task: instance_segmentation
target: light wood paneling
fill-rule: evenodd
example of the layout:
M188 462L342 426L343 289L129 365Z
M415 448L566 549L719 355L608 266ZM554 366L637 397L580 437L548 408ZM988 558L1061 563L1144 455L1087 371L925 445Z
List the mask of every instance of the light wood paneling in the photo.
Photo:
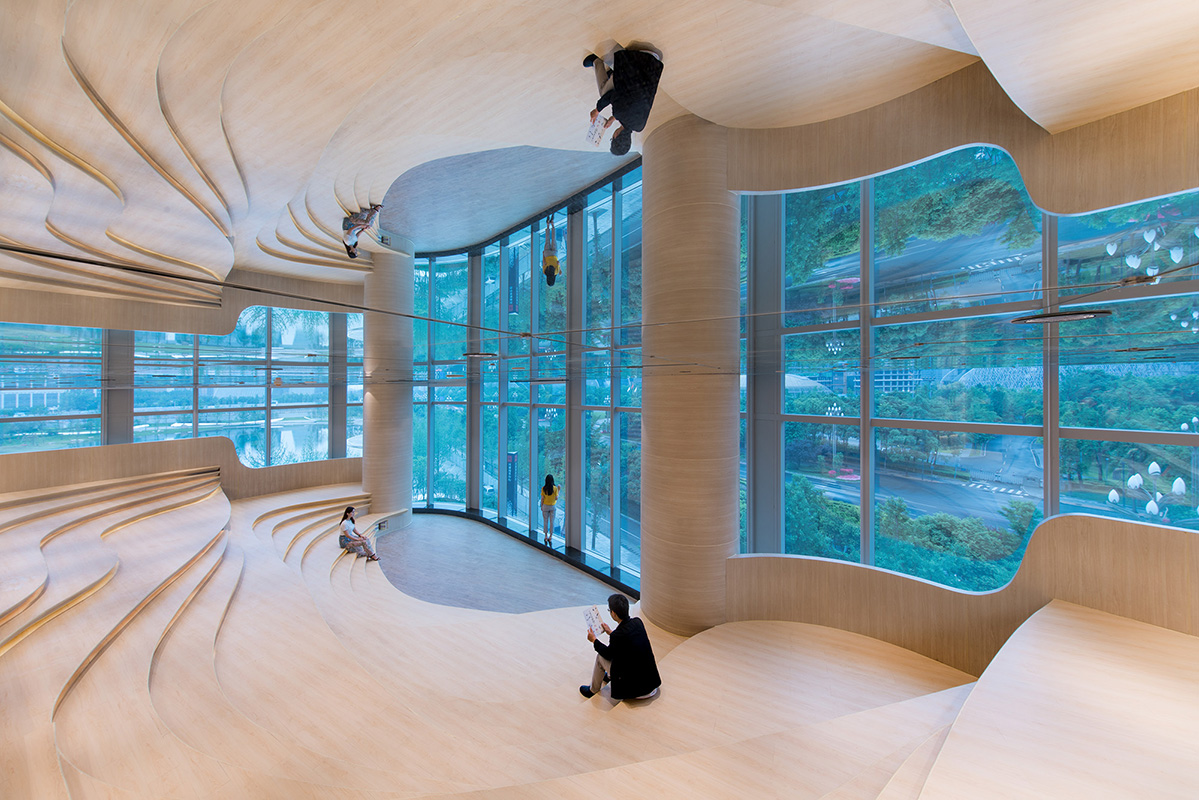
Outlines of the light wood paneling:
M954 148L979 143L994 144L1012 153L1034 203L1049 211L1063 214L1084 212L1199 187L1199 156L1190 144L1199 138L1199 90L1189 90L1052 136L1026 117L1001 88L984 65L979 62L909 94L858 113L804 126L765 130L729 129L729 188L738 191L781 191L843 182L890 170Z
M920 795L925 800L955 800L966 797L1192 797L1199 783L1199 762L1194 758L1199 732L1199 638L1055 600L1035 614L1016 631L982 675L954 723Z
M226 282L247 288L222 287L220 305L215 307L189 307L158 302L96 297L73 293L16 289L0 292L0 321L215 335L224 335L234 330L241 311L252 306L277 306L310 310L345 312L347 308L329 305L321 300L360 306L363 302L362 285L285 278L235 269L230 272Z
M413 323L411 319L370 311L364 318L363 374L364 378L362 479L365 490L371 495L375 512L405 512L399 521L401 527L409 522L412 499L412 395ZM411 314L414 306L413 260L411 242L396 243L407 253L386 252L376 253L376 266L367 279L364 291L374 309ZM429 341L430 357L434 343Z
M974 45L1006 91L1028 116L1053 133L1084 124L1196 87L1199 53L1193 45L1199 34L1199 16L1191 5L1173 0L1142 0L1136 4L1117 2L1081 2L1077 0L1015 0L1001 4L980 0L954 0L953 8ZM1170 67L1161 68L1165 59Z
M724 561L737 547L738 377L738 206L736 197L726 190L724 129L687 116L660 126L646 141L643 199L642 492L642 601L648 617L669 630L687 635L724 621Z
M1064 515L1045 520L1034 533L1017 574L1008 586L990 593L966 593L877 568L829 560L794 556L743 555L728 560L729 619L784 619L832 626L883 639L978 676L1015 629L1050 600L1059 599L1189 634L1199 636L1199 594L1194 591L1199 574L1199 552L1195 532L1084 515Z
M199 467L220 467L221 484L225 494L231 498L254 496L313 486L361 481L361 459L335 459L255 469L241 463L232 442L223 436L65 450L0 455L0 482L8 489L15 491L132 476L152 474Z

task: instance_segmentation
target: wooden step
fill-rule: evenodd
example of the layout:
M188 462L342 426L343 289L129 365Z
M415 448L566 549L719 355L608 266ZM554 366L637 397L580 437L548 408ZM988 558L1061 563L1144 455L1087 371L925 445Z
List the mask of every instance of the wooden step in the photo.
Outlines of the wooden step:
M948 734L920 796L932 800L969 797L1193 797L1199 784L1199 761L1194 754L1199 731L1199 638L1055 599L1029 618L1011 637L985 670Z
M951 726L947 725L925 739L899 767L878 795L878 800L917 800L947 736Z

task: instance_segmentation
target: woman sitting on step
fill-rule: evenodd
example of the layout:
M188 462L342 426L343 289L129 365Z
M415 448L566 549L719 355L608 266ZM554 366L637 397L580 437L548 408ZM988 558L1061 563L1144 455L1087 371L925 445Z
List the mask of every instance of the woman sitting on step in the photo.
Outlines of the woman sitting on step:
M355 523L355 509L352 505L345 509L340 525L341 531L339 538L339 545L343 549L357 553L357 557L367 557L371 561L379 561L378 556L370 547L369 539L358 532Z

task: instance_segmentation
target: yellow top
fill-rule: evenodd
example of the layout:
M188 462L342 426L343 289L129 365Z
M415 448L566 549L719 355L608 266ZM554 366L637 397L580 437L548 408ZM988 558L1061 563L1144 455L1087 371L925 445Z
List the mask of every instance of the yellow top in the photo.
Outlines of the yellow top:
M545 505L555 505L558 498L560 486L555 485L551 493L547 493L543 486L541 493L541 502Z

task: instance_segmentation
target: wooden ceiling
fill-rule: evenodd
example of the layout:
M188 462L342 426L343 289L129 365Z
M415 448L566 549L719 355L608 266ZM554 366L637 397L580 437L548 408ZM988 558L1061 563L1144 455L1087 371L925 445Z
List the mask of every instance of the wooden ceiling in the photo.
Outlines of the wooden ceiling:
M587 109L595 102L594 80L581 58L605 40L653 42L667 61L653 125L687 112L731 128L778 128L838 118L899 97L982 59L1019 107L1050 132L1080 125L1199 85L1198 13L1188 0L1146 0L1142 2L1043 0L997 6L987 0L666 0L488 2L483 0L154 0L5 0L0 15L0 244L137 267L137 271L0 252L0 284L183 302L216 303L220 281L234 268L338 282L358 282L370 267L369 253L351 262L338 242L344 213L383 199L398 177L440 158L522 146L597 155L584 141ZM409 181L408 209L436 195L441 207L500 206L486 224L517 223L525 212L504 198L473 191L473 175L454 181L456 196L423 179ZM542 191L567 196L591 179L571 172L580 157L569 153ZM444 244L454 232L423 229L444 214L397 233ZM486 158L462 167L486 171ZM470 245L479 233L461 230Z

